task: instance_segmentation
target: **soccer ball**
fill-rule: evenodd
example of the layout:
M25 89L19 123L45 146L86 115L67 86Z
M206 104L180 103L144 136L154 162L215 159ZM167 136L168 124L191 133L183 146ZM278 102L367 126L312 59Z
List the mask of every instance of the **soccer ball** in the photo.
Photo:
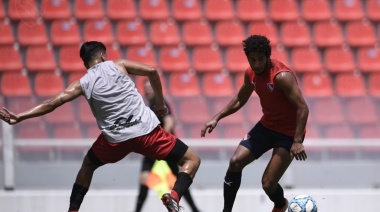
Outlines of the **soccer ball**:
M316 202L311 196L307 195L298 195L291 199L291 200L289 203L288 211L291 212L317 212L317 207Z

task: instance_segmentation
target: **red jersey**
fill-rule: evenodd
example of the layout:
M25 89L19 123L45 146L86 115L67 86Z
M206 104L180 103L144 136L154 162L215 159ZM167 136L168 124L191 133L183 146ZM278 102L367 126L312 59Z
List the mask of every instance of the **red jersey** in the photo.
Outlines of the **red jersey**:
M255 75L254 71L250 68L246 71L253 86L260 99L260 103L262 107L263 116L260 121L264 126L275 131L291 136L295 136L296 126L296 115L297 111L296 107L292 104L282 91L281 91L276 87L274 79L277 74L281 72L291 72L298 83L295 75L290 69L280 62L271 58L271 65L270 69L261 75Z

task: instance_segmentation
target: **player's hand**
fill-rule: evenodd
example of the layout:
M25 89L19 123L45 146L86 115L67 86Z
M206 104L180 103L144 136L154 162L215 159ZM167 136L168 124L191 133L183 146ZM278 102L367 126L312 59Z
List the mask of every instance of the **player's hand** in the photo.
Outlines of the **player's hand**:
M162 116L167 115L168 111L168 109L165 104L161 104L163 105L155 105L154 110L155 108L155 113L160 116Z
M12 112L8 111L4 106L2 111L1 109L0 112L0 118L4 121L11 125L13 125L19 122L20 121L18 116Z
M293 142L290 152L291 157L294 158L295 156L296 160L306 160L307 158L307 157L304 147L303 143L297 142Z
M211 133L216 126L218 122L216 119L212 119L212 120L205 124L201 131L201 137L205 137L206 132Z

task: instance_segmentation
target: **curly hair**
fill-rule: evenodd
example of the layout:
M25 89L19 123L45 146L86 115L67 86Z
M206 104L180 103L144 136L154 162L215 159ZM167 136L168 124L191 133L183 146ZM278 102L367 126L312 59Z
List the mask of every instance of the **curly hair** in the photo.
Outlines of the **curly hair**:
M252 35L243 41L243 49L246 55L247 55L252 52L256 52L264 54L267 58L270 58L271 52L271 48L270 41L267 37L260 35Z
M80 49L80 56L84 63L87 64L92 60L93 60L97 57L99 52L106 53L106 48L104 44L100 42L96 41L89 41L84 43L83 43Z

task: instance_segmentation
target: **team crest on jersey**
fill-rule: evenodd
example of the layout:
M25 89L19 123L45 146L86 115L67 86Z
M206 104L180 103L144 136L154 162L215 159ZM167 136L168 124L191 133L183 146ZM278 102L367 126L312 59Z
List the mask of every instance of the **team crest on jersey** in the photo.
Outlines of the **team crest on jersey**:
M274 89L274 85L271 83L267 83L267 86L270 92L272 92Z
M246 140L250 138L250 135L248 134L246 134L243 139L244 140Z

